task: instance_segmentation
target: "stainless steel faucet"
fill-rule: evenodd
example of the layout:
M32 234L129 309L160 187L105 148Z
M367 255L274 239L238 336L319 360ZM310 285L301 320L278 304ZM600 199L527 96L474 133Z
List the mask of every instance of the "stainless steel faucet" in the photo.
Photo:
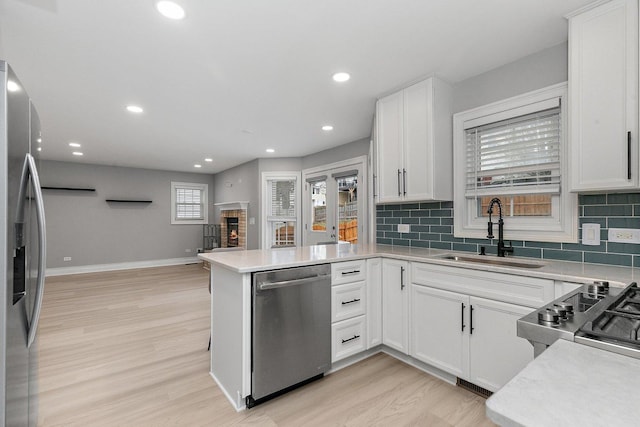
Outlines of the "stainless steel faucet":
M488 228L488 233L487 238L492 239L494 238L493 231L493 225L492 221L491 216L493 212L493 208L494 204L498 205L499 214L498 229L497 257L505 257L505 253L512 253L515 251L511 245L506 247L504 243L503 233L504 225L502 209L502 205L499 198L493 198L490 202L488 210L489 217Z

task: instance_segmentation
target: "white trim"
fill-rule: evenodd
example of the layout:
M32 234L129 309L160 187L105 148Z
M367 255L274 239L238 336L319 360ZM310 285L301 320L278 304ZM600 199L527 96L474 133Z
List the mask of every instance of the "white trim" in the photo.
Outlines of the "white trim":
M67 267L47 268L45 276L48 277L64 275L88 273L135 269L142 268L148 268L164 266L168 266L186 264L200 263L203 262L196 257L185 257L183 258L178 258L130 262L103 264L99 264L79 266Z
M213 205L219 207L221 211L236 210L246 210L248 209L249 201L238 201L234 202L222 202L216 203Z
M538 218L508 218L505 222L505 231L508 235L508 240L542 241L549 242L578 242L578 203L576 194L569 193L569 175L568 166L569 156L567 134L568 128L567 99L567 83L565 82L455 114L453 118L454 142L454 237L486 238L486 219L475 219L475 211L465 196L466 186L466 158L465 123L478 118L499 114L544 101L549 99L560 98L565 101L561 103L562 135L561 148L561 173L562 177L560 199L554 206L557 217L546 220Z
M222 384L217 378L213 372L210 372L210 375L224 395L228 400L236 411L236 412L240 412L246 410L246 405L244 404L239 404L233 400L233 399L226 389L224 388Z

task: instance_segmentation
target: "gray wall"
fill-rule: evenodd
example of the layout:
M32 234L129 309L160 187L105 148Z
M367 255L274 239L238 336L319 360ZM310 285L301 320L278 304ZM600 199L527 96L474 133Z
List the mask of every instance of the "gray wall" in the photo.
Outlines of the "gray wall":
M90 193L44 190L47 227L47 267L52 268L166 259L196 256L196 248L202 247L202 225L172 225L170 216L171 198L170 181L204 183L209 184L209 207L213 200L213 177L209 175L82 164L65 162L43 161L41 165L41 182L44 186L88 187L97 189L95 193ZM151 199L152 204L109 204L104 201L109 198ZM72 257L71 262L64 262L63 257ZM190 254L184 251L190 249Z
M454 92L453 109L454 113L466 110L559 83L567 81L568 77L568 43L566 42L550 48L460 82L454 85Z
M369 154L370 136L362 139L306 156L302 158L302 169L306 169L318 166L334 163L342 160L354 158Z

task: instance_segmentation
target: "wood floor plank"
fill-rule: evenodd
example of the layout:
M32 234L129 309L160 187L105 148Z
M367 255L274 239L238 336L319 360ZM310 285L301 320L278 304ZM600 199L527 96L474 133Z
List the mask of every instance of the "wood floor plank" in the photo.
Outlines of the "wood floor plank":
M279 426L492 426L484 414L484 399L417 370L384 354L379 354L248 411L236 412L209 375L209 354L206 350L209 330L209 312L208 273L199 265L186 265L47 278L38 342L40 389L38 426L76 426Z

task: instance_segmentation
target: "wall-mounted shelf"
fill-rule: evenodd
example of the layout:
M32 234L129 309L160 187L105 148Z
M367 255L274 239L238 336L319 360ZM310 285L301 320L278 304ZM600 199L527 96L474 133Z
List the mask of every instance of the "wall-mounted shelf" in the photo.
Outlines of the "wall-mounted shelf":
M41 186L42 191L43 190L50 190L67 191L88 192L94 192L97 191L93 188L86 188L70 187L48 186Z
M107 204L108 203L138 203L147 204L152 203L152 200L129 199L106 199Z

